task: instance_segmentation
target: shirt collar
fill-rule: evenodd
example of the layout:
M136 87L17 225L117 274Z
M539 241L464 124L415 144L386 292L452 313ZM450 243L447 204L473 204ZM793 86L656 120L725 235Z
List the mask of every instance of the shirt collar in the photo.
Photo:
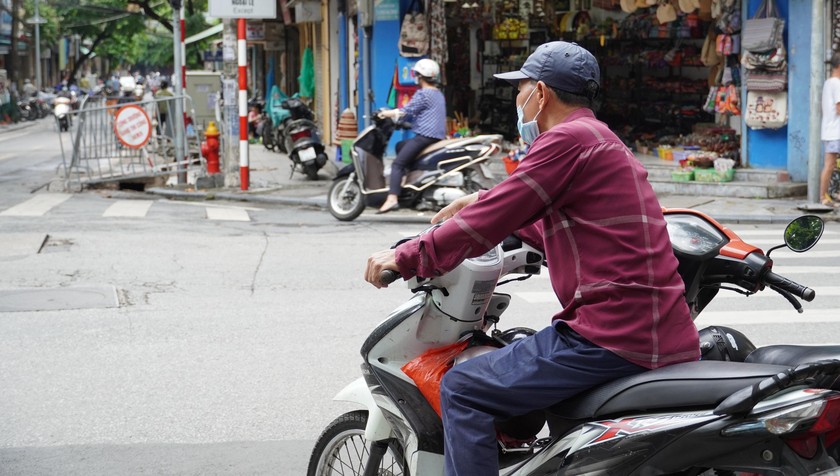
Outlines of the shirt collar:
M585 118L596 118L592 110L585 107L581 107L568 115L562 122L564 123L573 121L578 119Z

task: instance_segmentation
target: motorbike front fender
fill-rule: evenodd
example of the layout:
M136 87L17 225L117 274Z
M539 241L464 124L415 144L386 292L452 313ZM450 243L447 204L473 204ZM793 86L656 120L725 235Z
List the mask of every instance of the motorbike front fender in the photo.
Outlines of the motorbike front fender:
M365 433L365 438L369 441L381 441L392 437L391 425L387 422L382 411L376 404L364 379L360 377L342 389L333 399L337 401L345 401L358 404L367 409L368 413L368 418Z
M355 168L353 164L349 164L343 167L338 171L334 180L340 179L340 178L348 176L354 172Z

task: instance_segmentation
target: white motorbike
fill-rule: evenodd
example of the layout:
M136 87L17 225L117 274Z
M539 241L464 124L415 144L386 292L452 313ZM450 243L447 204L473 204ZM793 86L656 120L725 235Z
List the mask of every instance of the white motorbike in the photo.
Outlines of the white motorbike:
M561 475L783 476L840 474L840 346L767 346L751 352L745 362L709 360L677 364L613 381L539 412L497 423L500 476ZM519 240L510 238L481 256L466 260L450 272L432 279L409 279L406 284L415 295L377 326L362 345L362 376L335 395L335 400L350 402L362 408L337 417L320 435L311 454L307 475L425 476L443 474L443 428L440 418L403 367L427 351L467 340L470 346L454 359L454 365L479 354L492 351L535 332L527 328L495 329L512 297L494 291L503 275L528 275L539 274L544 255ZM798 306L797 297L811 301L815 291L773 273L770 258L706 215L690 210L666 210L665 215L693 318L723 289L752 294L770 287ZM811 249L823 232L823 221L808 215L793 221L785 231L785 243L796 252ZM717 355L706 348L725 344L716 340L718 330L700 332L704 359ZM388 272L381 281L392 282L398 275Z
M72 120L71 116L72 110L71 104L72 102L70 98L61 96L57 96L54 100L53 114L58 125L59 131L63 132L69 130L72 124Z

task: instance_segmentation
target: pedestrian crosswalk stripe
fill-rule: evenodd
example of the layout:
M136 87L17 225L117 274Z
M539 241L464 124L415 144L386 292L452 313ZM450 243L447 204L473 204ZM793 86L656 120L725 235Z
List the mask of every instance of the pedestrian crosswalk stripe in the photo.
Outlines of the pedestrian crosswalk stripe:
M784 244L781 238L777 240L765 239L750 239L744 240L750 244L766 250L771 247ZM840 244L840 238L822 238L816 246L818 248L823 247L826 245L833 245Z
M802 314L797 313L792 306L782 307L774 310L736 311L709 311L701 313L694 322L700 328L710 325L734 325L757 324L794 324L810 322L833 322L840 323L840 309L808 309L806 302L803 306L805 310Z
M42 216L54 207L69 199L73 195L60 193L42 193L34 196L28 200L12 207L0 213L0 216Z
M557 303L559 306L559 301L553 291L524 291L522 292L514 292L513 294L516 298L520 298L530 304L534 304ZM812 287L816 293L817 299L830 296L840 296L840 287L834 286L826 286L822 287ZM721 290L715 298L715 300L732 298L747 299L746 297L738 293ZM774 291L766 290L758 294L747 298L754 300L757 298L761 299L759 296L771 294L775 295Z
M250 217L247 211L243 209L235 208L206 207L207 218L211 220L228 221L241 221L246 222L250 221Z
M816 275L827 274L836 274L840 273L840 267L836 266L788 266L777 264L773 267L773 271L784 276L796 274L812 274Z
M779 241L783 240L783 228L768 228L766 229L733 229L737 235L743 238L749 236L761 236L778 237ZM840 232L832 230L825 230L822 236L830 236L832 235L837 236Z
M145 217L153 202L149 200L118 200L106 209L102 216L105 217Z
M771 254L771 257L775 262L783 259L815 259L836 258L840 257L840 250L821 250L813 249L803 253L798 253L785 249L779 249Z

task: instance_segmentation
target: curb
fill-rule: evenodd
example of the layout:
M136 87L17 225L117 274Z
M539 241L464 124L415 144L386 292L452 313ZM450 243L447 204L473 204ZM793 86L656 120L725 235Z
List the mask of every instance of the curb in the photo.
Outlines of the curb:
M16 131L37 125L41 119L37 119L33 121L20 122L10 125L0 126L0 133L7 132L12 132ZM47 118L40 118L45 119Z
M261 195L220 190L196 191L187 191L159 188L150 188L145 190L146 193L175 199L212 201L217 199L243 202L262 203L296 206L306 206L327 209L326 197L294 197L275 195ZM707 212L718 222L732 224L786 224L807 212L800 214L761 215L741 214L716 214ZM378 221L396 221L410 223L428 223L431 216L419 216L412 213L401 213L397 212L386 216L372 214L364 217ZM819 214L826 221L840 221L840 216L834 213Z

